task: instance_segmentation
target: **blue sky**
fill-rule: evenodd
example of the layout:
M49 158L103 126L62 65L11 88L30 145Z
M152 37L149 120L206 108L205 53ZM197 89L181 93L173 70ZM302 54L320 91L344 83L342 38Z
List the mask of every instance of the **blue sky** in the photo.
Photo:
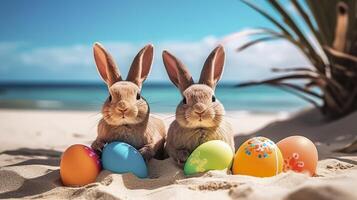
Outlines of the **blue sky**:
M126 0L121 1L67 0L59 1L37 0L32 1L22 0L0 1L0 60L0 81L99 81L92 56L91 45L96 41L101 41L116 59L122 73L126 74L133 58L143 45L150 43L154 43L156 55L153 68L149 81L168 81L163 67L160 54L163 49L167 49L182 59L196 77L204 61L210 51L227 36L238 31L249 30L255 27L273 27L268 21L242 3L237 0L222 0L218 1L190 0L172 1L166 0L150 1ZM274 42L259 45L239 54L234 51L234 46L249 40L246 36L237 41L233 41L225 44L227 50L226 75L222 75L224 81L238 81L266 77L270 67L278 65L298 65L307 63L303 56L293 47L284 41ZM270 7L263 1L258 1L261 7L271 11Z

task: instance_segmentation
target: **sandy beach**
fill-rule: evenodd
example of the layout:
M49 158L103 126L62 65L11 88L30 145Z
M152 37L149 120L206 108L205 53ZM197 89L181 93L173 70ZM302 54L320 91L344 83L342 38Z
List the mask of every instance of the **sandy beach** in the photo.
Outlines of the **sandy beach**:
M332 123L323 122L315 110L309 110L290 116L284 113L276 114L254 114L243 112L228 112L226 116L234 125L236 136L236 147L248 138L257 135L267 136L276 142L289 135L300 134L308 137L315 142L319 151L319 162L316 176L312 177L291 172L268 178L260 178L237 175L228 175L226 171L212 171L192 177L185 177L181 169L175 166L170 159L162 160L151 160L148 166L150 179L139 179L131 174L114 174L107 171L102 171L94 183L79 188L64 187L61 183L59 175L59 165L61 153L72 144L79 143L89 145L96 135L96 126L101 114L92 112L57 111L7 110L0 110L1 143L0 148L0 199L22 198L67 199L75 198L87 199L221 199L357 199L357 193L355 187L357 180L357 154L346 154L334 152L334 150L343 147L355 139L357 135L356 113L348 116ZM172 114L157 114L168 124L173 120Z
M285 0L177 1L84 1L11 0L0 3L0 199L167 200L223 200L228 199L259 200L357 200L357 0ZM149 118L150 114L162 120L166 127L157 119Z

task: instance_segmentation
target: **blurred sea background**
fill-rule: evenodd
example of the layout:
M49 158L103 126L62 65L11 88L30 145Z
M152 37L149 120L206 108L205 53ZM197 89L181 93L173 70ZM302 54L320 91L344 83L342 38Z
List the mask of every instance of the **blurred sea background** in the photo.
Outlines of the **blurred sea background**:
M54 3L43 0L37 1L15 1L11 3L3 3L0 21L0 26L5 27L0 33L0 108L38 110L62 110L99 111L108 93L106 86L100 79L95 66L92 47L94 42L102 43L118 64L121 73L125 78L134 57L145 44L152 43L155 47L155 52L152 70L144 85L142 93L149 103L152 113L172 113L181 99L180 93L169 80L162 62L161 51L168 50L186 65L194 78L198 78L204 62L211 51L219 44L223 44L226 52L226 62L224 72L216 90L216 96L223 104L228 111L263 113L282 112L294 112L310 105L294 95L273 87L265 86L238 88L233 85L247 81L258 81L273 77L277 74L270 71L274 67L281 68L311 66L307 58L293 45L286 41L280 40L257 44L246 50L238 53L236 48L255 39L256 26L274 29L274 25L239 1L228 0L224 3L220 2L192 1L187 0L175 2L160 1L154 4L148 1L128 1L120 2L112 0L104 4L96 1L64 1ZM264 1L259 4L270 12L272 8ZM289 7L292 13L297 14L294 10ZM284 1L284 5L290 2Z
M108 95L107 86L101 83L55 83L6 83L0 84L0 108L25 109L56 110L65 110L100 111L102 105ZM234 84L224 83L217 87L216 92L216 97L224 104L226 111L242 111L258 113L285 112L293 112L310 105L291 94L276 88L268 86L258 86L243 88L237 88ZM176 106L182 98L178 90L171 83L150 83L144 84L142 91L142 95L149 103L153 113L158 112L162 113L175 112Z

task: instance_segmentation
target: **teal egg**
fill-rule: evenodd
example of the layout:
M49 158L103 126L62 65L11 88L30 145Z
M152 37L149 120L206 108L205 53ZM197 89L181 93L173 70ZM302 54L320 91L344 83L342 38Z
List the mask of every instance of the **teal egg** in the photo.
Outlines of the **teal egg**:
M148 170L145 162L141 154L135 148L130 145L126 143L120 142L111 142L104 147L102 154L102 162L103 168L112 172L117 173L132 173L140 178L146 178L148 175Z
M205 172L211 170L222 170L227 168L231 168L231 166L234 154L230 146L226 143L220 140L212 140L198 146L191 154L187 160L184 167L184 171L185 175L191 175L196 173Z

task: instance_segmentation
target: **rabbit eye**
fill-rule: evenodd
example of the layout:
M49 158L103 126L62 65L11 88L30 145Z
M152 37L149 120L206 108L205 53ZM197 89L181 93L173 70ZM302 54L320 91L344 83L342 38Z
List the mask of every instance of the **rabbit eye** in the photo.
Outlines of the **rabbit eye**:
M140 93L137 93L136 99L139 100L141 99L141 97Z
M112 96L110 94L108 98L111 103L112 100Z
M212 97L212 102L216 102L216 98L213 94Z
M185 97L184 97L182 101L184 103L182 104L187 104L187 101Z

